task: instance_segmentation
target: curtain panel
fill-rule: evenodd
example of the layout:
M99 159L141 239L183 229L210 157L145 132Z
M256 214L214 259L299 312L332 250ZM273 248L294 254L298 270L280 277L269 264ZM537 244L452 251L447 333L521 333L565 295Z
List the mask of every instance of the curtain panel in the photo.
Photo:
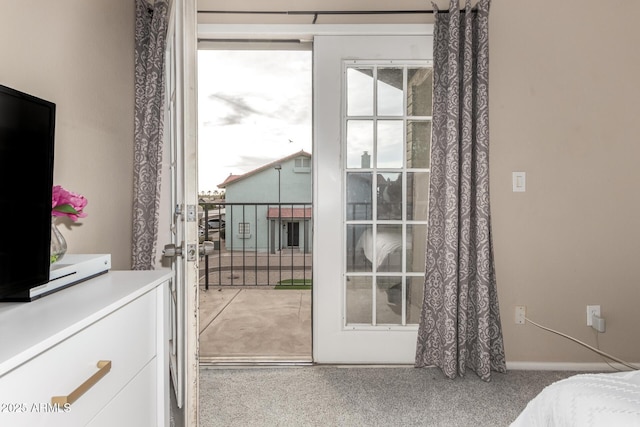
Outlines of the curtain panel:
M167 0L157 0L152 4L144 0L136 0L135 55L135 106L134 131L133 221L132 252L132 270L148 270L154 268L158 230L160 198L163 132L165 74L164 69L168 6Z
M464 376L468 367L485 381L490 381L491 371L506 372L493 254L489 197L488 26L490 0L480 0L473 11L469 0L464 11L460 11L458 0L451 0L449 13L439 13L435 4L434 49L434 96L431 164L425 285L424 299L419 326L415 367L438 366L448 378Z

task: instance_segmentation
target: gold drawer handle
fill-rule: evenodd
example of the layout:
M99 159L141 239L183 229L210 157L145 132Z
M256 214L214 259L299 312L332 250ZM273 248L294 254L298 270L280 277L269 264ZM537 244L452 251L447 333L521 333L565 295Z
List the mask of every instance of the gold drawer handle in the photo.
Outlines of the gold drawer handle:
M52 405L59 405L72 404L109 372L111 368L111 361L105 360L100 360L96 366L100 369L67 396L53 396L51 400Z

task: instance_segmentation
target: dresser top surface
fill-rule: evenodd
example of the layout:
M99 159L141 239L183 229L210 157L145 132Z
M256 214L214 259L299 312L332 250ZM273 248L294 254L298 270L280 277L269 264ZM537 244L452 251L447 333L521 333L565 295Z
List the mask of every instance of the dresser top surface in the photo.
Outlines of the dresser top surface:
M171 270L153 270L149 271L110 271L102 275L30 302L12 303L0 303L0 376L39 354L59 342L74 334L144 294L151 291L172 277Z

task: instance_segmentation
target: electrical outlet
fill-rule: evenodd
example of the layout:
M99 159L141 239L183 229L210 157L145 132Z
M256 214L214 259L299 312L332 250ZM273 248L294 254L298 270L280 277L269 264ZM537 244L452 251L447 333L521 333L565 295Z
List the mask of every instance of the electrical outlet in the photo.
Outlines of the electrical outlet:
M525 324L526 308L525 306L515 306L515 323L518 324Z
M586 305L587 326L592 326L593 322L593 315L600 316L600 305L588 305L587 307Z

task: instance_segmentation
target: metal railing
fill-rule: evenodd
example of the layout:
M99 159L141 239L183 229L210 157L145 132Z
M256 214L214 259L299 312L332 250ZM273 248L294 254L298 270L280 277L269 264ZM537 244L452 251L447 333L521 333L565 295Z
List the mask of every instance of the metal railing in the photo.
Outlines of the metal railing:
M312 220L310 203L237 203L216 202L212 203L200 203L204 213L200 223L201 241L208 240L214 242L214 253L204 257L200 270L200 282L207 290L211 286L248 286L261 287L310 286L312 281Z

